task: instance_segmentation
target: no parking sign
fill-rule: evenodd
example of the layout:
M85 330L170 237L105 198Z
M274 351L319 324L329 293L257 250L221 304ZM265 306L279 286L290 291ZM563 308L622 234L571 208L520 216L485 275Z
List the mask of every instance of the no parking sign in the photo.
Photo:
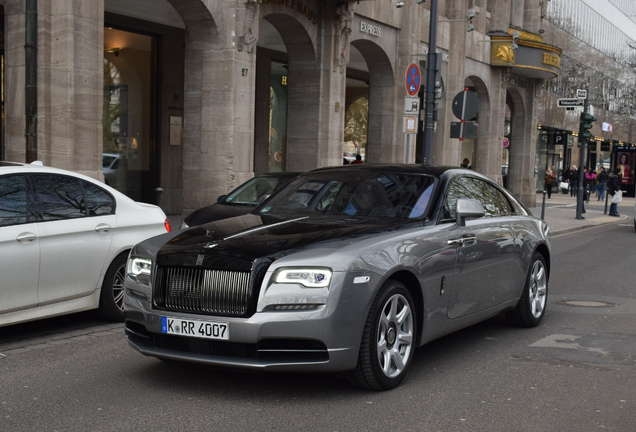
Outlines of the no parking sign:
M407 93L411 96L416 96L419 91L421 83L421 74L419 66L415 63L413 63L408 66L406 73L405 81Z

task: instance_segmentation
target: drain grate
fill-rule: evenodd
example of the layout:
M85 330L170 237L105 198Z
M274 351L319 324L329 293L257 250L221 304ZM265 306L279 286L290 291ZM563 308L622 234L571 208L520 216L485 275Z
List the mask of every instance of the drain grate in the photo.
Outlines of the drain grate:
M555 303L560 305L574 307L600 308L615 307L616 304L608 302L597 301L581 300L560 300Z

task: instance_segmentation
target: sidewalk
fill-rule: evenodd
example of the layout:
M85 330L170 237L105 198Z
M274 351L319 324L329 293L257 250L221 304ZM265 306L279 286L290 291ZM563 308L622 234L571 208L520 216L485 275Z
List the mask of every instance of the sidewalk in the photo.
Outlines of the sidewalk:
M604 203L597 201L595 197L591 198L589 203L586 203L586 213L583 215L585 219L576 219L576 198L565 194L553 192L551 199L546 198L545 219L549 224L551 235L557 235L610 223L624 222L631 217L622 214L621 209L630 209L629 214L634 207L635 198L623 198L623 202L618 206L620 217L614 217L604 214ZM543 197L542 193L537 193L537 199L535 207L530 208L533 215L540 218L542 211L542 201ZM181 215L169 215L169 220L173 230L179 229L181 222ZM595 211L592 207L601 208ZM607 206L609 208L609 202Z
M544 218L548 223L552 235L557 235L592 227L605 224L623 222L630 218L630 217L622 213L621 209L631 209L626 213L631 214L635 200L634 198L623 198L622 203L618 205L618 211L621 217L614 217L604 213L605 203L597 201L595 196L591 197L589 203L585 202L586 213L582 215L586 219L576 219L576 197L570 197L569 194L562 194L559 190L559 193L553 192L550 199L546 198L545 213ZM537 193L537 197L536 206L530 209L534 216L541 218L542 209L543 193ZM607 206L608 212L610 203L608 202Z

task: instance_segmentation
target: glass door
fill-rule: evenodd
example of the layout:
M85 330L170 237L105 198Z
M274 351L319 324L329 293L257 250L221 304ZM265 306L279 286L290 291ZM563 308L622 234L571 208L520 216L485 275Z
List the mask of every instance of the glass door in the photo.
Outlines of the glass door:
M155 37L108 27L104 31L104 88L102 123L103 127L103 172L106 183L137 201L154 202L155 168L152 163L155 157L153 118L154 80Z

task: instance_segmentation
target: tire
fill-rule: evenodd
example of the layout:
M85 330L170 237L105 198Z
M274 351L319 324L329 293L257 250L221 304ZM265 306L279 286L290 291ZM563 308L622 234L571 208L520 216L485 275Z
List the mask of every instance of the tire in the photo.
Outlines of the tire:
M543 256L536 251L527 275L524 289L521 297L515 309L506 313L506 317L509 323L519 326L526 327L536 327L542 320L544 315L547 302L548 290L548 279L547 268Z
M100 297L99 313L105 318L112 321L120 322L124 320L123 302L125 269L127 260L127 253L122 253L115 258L109 267L105 275L102 286Z
M357 366L351 373L351 381L356 385L362 388L377 390L387 390L397 387L404 379L411 363L415 348L416 332L416 320L414 304L411 295L402 283L390 279L382 287L372 305L364 328Z

